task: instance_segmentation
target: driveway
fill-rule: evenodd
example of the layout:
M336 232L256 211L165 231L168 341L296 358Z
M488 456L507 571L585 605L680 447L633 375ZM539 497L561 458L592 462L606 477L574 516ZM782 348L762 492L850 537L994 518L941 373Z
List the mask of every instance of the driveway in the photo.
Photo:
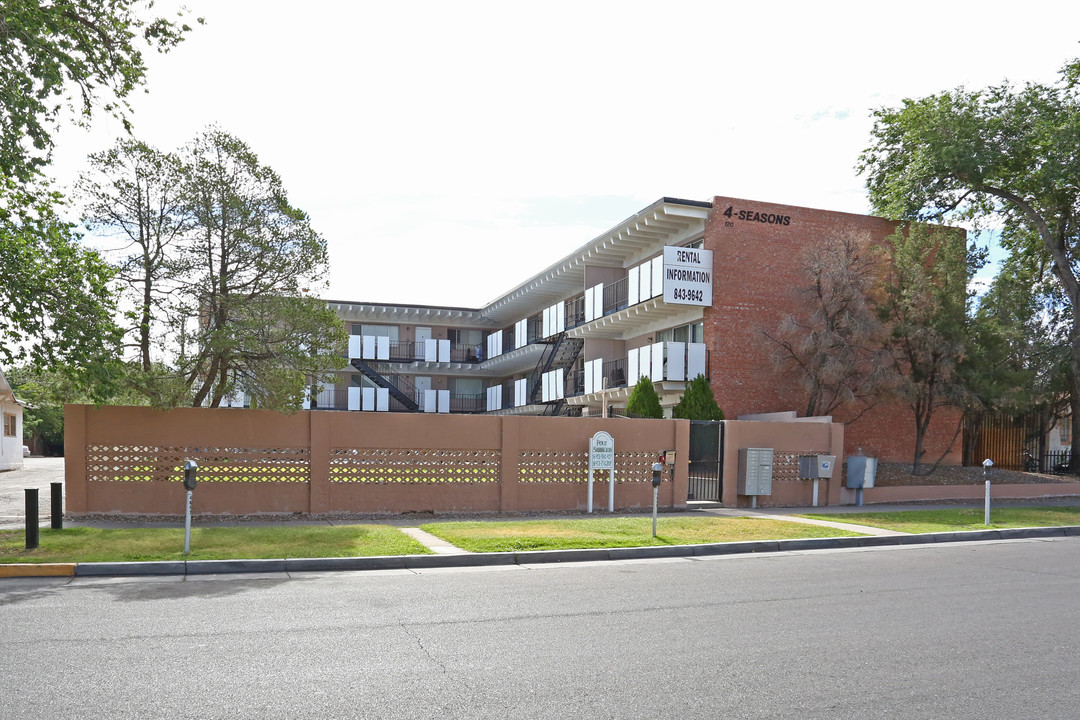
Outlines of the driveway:
M47 527L50 521L50 483L64 481L64 458L49 458L32 457L24 459L24 467L19 470L0 472L0 529L20 529L25 527L25 488L39 488L39 511L42 526Z

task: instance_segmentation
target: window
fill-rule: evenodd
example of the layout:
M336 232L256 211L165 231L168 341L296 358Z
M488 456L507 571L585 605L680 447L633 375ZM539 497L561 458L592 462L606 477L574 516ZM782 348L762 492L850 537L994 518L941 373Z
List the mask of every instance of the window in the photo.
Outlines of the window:
M17 426L15 414L4 413L3 419L4 423L3 434L8 437L12 437L16 436Z
M656 342L668 342L672 341L681 342L699 343L703 342L703 322L697 322L661 331L656 336Z
M483 330L475 329L462 329L452 328L448 330L448 337L451 344L462 345L482 345L484 342L484 334Z
M382 336L389 337L391 342L397 342L399 339L399 326L376 325L353 323L351 326L351 335Z

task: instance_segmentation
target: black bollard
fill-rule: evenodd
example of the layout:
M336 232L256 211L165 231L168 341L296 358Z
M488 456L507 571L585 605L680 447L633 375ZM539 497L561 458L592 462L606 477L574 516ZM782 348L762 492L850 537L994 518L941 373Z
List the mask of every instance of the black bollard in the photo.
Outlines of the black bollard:
M39 544L39 520L38 515L39 511L38 494L38 489L34 488L27 488L25 491L25 521L26 525L25 534L25 548L28 550L36 549Z
M51 528L58 530L63 528L63 510L62 491L63 483L54 481L51 485Z

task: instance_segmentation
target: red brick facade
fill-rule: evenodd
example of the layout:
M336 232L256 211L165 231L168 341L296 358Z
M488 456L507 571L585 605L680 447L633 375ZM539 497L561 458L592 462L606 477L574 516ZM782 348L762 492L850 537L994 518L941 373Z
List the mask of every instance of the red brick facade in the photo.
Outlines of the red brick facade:
M704 309L704 337L709 349L711 382L717 401L729 419L744 414L797 410L801 415L807 400L795 380L776 373L770 360L772 345L762 334L763 329L776 330L784 314L800 312L796 289L807 284L801 261L808 249L835 235L850 233L866 234L878 243L894 232L895 224L881 218L721 197L716 197L706 226L704 247L714 252L713 305ZM914 421L910 410L898 403L873 409L845 428L845 454L853 454L858 448L884 461L911 461L914 445ZM937 411L927 434L925 459L932 462L950 445L960 416L956 410L945 409ZM946 463L961 464L960 443L958 438ZM834 418L845 422L851 414L840 410Z

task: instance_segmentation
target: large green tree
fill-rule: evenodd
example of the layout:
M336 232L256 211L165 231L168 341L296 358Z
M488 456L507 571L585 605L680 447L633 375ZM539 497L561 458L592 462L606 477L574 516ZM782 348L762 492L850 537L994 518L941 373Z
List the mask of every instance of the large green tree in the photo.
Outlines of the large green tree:
M1028 83L1020 87L1006 84L975 91L960 88L919 99L905 100L900 107L877 110L871 145L861 156L859 170L865 174L874 210L895 218L948 219L1001 222L1014 233L1027 233L1042 245L1030 257L1045 257L1070 308L1069 369L1073 447L1070 470L1080 472L1080 312L1075 311L1080 298L1080 175L1080 99L1080 60L1066 64L1057 83Z
M96 386L95 397L106 397L115 385L115 357L120 334L114 322L115 304L109 284L114 272L97 254L82 247L73 226L56 216L59 198L37 188L29 189L11 179L0 178L0 305L6 309L0 316L0 362L9 367L16 363L30 362L43 367L62 367L83 386Z
M100 235L113 239L117 244L110 251L123 291L135 310L128 327L127 346L136 349L141 372L149 374L175 337L174 330L182 319L175 317L171 301L188 267L181 252L184 238L191 226L190 215L184 204L184 175L182 165L176 154L162 152L140 141L123 138L107 151L91 154L89 158L92 170L81 175L78 190L84 209L84 224Z
M888 330L883 355L896 379L893 390L911 410L915 426L912 474L930 474L951 448L946 449L931 467L923 469L925 438L937 410L945 406L965 406L967 390L958 368L966 356L968 338L967 291L970 269L965 236L953 229L916 223L901 228L888 238L882 249L888 260L882 299L878 305L879 316ZM954 442L962 426L958 422L953 438Z
M290 204L279 177L263 164L243 141L212 127L186 148L184 199L192 224L184 254L189 276L182 284L179 311L197 319L179 362L194 405L215 407L238 391L248 394L259 407L293 410L301 405L308 383L331 379L329 372L343 365L347 339L342 322L325 302L306 296L306 291L325 276L328 260L325 240L311 228L307 215Z
M98 108L120 119L126 127L130 127L128 96L146 81L145 49L165 52L177 45L191 28L177 20L149 16L153 0L5 0L0 7L0 173L26 182L48 163L54 135L62 121L86 124Z
M43 182L41 172L49 162L55 134L64 123L86 124L98 110L110 113L129 127L130 110L126 98L146 80L145 49L169 50L191 29L175 20L149 16L152 0L5 0L0 6L0 302L6 310L0 318L0 362L26 361L58 367L83 385L92 386L95 399L105 398L114 388L118 370L114 361L119 334L112 320L115 307L108 284L112 271L94 252L83 247L73 226L58 219L62 198Z

